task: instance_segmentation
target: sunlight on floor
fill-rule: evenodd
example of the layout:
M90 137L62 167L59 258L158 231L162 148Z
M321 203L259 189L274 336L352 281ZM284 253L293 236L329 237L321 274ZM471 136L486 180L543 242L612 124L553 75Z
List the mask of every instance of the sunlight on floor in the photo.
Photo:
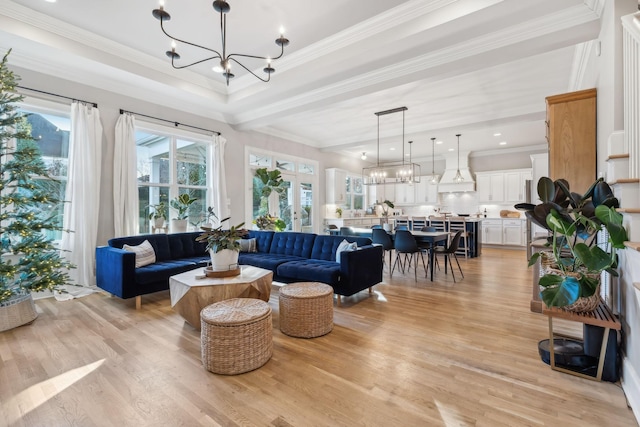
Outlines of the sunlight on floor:
M3 411L7 416L8 425L12 424L21 418L61 392L97 369L104 363L105 358L88 365L68 371L53 378L51 378L29 387L7 401L2 403Z
M445 405L436 399L434 402L438 409L441 417L445 426L464 426L471 425L464 422L459 412L453 408Z
M387 300L385 296L380 292L376 290L373 291L373 292L377 297L378 301L385 302L387 302Z

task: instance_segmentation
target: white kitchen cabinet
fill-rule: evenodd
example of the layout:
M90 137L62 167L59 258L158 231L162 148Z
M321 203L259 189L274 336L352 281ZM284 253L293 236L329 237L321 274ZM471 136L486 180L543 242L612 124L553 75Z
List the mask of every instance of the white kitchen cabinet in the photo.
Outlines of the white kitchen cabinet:
M438 188L437 184L431 184L430 180L431 176L422 176L420 182L416 184L415 203L418 204L438 204Z
M476 178L477 198L480 203L500 203L504 201L504 186L505 174L502 172L494 172L490 173L477 173Z
M330 168L325 170L326 176L326 203L340 205L345 204L347 200L346 184L347 176L347 172L343 170L335 168Z
M505 180L505 201L512 203L520 203L526 201L526 181L532 179L532 173L531 169L521 171L517 170L505 172L504 176Z
M524 221L520 220L512 220L506 219L502 221L503 237L503 245L520 246L524 246L524 240L523 227L525 226Z
M376 200L380 203L383 203L386 199L396 204L396 191L395 187L396 187L395 183L393 184L389 184L370 186L376 189L374 193L376 197L371 200Z
M416 184L414 183L410 184L406 183L402 183L398 184L395 184L395 204L400 206L405 205L415 205L415 198Z
M503 234L502 219L485 219L482 221L483 235L483 244L503 245Z

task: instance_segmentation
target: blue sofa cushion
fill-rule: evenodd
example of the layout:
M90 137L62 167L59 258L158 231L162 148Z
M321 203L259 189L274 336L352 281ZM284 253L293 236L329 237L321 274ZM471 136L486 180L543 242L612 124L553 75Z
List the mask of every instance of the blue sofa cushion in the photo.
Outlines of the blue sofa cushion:
M137 269L135 274L137 283L142 285L159 281L166 281L168 277L177 274L194 269L197 265L192 262L177 260L173 260L171 261L166 261L158 262Z
M302 259L301 257L290 255L278 255L256 252L258 253L240 253L239 256L238 263L242 265L250 265L261 268L270 270L275 273L279 265L291 261L296 261Z
M271 254L286 255L292 255L303 258L310 258L312 249L316 236L315 234L310 233L288 232L283 232L281 233L274 233L269 253Z
M274 231L258 230L250 230L248 238L256 238L256 248L257 252L262 252L264 253L269 252L271 245L273 237L275 233Z
M297 281L308 281L325 283L333 286L339 282L340 274L340 264L336 262L313 259L306 259L304 260L293 261L282 264L277 267L277 274L282 277L293 278Z
M178 259L196 256L207 256L206 247L206 242L196 242L196 238L202 233L198 232L186 232L184 233L176 233L167 235L168 239L168 243L170 250L170 259Z
M113 238L108 241L109 246L122 249L123 245L127 244L131 246L135 246L140 244L146 240L150 242L154 249L156 257L156 262L168 260L172 259L169 247L169 240L167 234L146 234L148 235L131 236L127 237Z
M346 239L349 242L355 242L359 248L371 244L371 239L365 237L345 236L332 236L318 235L315 240L312 250L310 258L315 259L329 261L336 261L336 251L341 242Z

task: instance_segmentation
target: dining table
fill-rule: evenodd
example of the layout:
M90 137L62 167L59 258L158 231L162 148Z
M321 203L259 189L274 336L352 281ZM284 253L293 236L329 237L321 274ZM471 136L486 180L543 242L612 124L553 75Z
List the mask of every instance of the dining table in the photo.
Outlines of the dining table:
M416 240L417 243L429 243L432 248L438 243L443 242L446 250L448 244L450 235L448 232L440 231L433 232L419 231L410 231ZM358 236L372 238L372 229L368 228L359 228L351 227L353 233ZM428 253L429 258L430 280L433 281L434 277L434 264L435 254L433 250L429 250ZM394 231L387 231L387 232L393 240L395 236Z

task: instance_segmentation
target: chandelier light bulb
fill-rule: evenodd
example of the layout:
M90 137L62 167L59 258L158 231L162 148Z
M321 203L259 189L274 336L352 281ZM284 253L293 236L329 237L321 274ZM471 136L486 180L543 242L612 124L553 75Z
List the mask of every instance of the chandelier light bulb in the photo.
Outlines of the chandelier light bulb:
M363 160L366 160L367 156L366 157L366 152L363 152L361 156L362 161Z
M177 46L177 45L175 41L176 40L171 40L171 45L172 51L176 52L175 51L175 50Z
M164 8L165 2L164 0L159 0L159 8L162 10Z
M281 36L284 36L285 30L286 29L282 26L280 26L279 31Z

